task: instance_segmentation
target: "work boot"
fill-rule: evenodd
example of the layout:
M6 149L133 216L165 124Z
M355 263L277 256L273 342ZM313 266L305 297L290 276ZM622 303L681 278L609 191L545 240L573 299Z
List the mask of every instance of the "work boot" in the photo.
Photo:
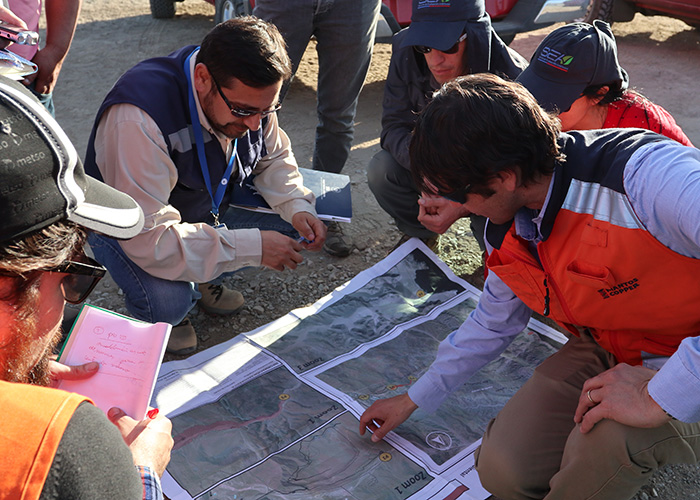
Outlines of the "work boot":
M185 318L182 322L172 328L166 350L167 353L175 355L185 355L193 353L197 347L197 337L194 328L190 322L189 318Z
M420 238L423 243L432 251L436 254L439 254L440 248L440 234L436 234L430 237ZM413 237L404 233L397 243L394 246L389 253L393 252L395 250L408 241Z
M352 238L348 235L344 234L342 227L337 221L331 221L327 223L327 233L323 249L330 255L338 257L345 257L351 254L354 247Z
M207 313L217 315L231 315L240 311L244 304L244 298L240 292L225 287L221 284L199 284L199 290L202 295L198 302L199 306Z

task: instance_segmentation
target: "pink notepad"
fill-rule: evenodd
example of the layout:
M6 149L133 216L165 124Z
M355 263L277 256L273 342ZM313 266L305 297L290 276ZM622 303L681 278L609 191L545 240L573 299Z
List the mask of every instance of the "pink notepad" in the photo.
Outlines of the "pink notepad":
M86 303L82 308L59 355L59 362L68 365L78 365L93 361L100 363L99 371L90 378L76 381L62 380L57 388L91 397L96 406L106 412L115 405L136 420L144 420L172 326L167 323L147 323L112 312Z

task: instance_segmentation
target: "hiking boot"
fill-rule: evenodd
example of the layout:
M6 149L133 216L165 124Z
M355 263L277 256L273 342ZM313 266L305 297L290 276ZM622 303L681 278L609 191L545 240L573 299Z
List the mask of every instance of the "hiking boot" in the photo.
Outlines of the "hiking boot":
M198 302L199 306L207 313L217 315L231 315L240 311L244 304L244 298L240 292L225 287L221 284L199 284L199 290L202 295Z
M432 251L438 255L440 248L440 234L436 234L433 236L424 238L420 238L423 243ZM404 233L399 240L390 251L389 254L395 250L408 241L413 237Z
M354 247L352 238L348 235L344 234L342 227L337 221L331 221L327 223L327 233L323 249L330 255L338 257L345 257L351 254Z
M194 328L190 322L189 318L185 318L181 323L172 328L166 350L167 353L175 355L185 355L193 353L197 347L197 337Z

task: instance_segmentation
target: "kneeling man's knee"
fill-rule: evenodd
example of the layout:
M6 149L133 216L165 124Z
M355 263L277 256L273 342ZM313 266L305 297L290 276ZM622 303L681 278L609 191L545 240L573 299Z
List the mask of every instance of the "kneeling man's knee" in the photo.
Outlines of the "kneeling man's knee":
M382 150L374 155L370 161L367 168L367 177L369 189L375 194L382 191L385 186L389 183L387 176L388 172L388 160L394 160L388 152Z
M543 498L549 489L548 482L551 475L543 472L532 456L526 456L521 447L493 435L492 429L494 420L492 421L476 454L476 468L479 474L480 481L485 489L497 497L505 499L524 499Z
M522 466L522 459L514 456L507 449L492 447L483 444L477 452L476 465L480 481L485 489L494 495L503 499L525 498L520 495L523 483L527 481L525 467Z

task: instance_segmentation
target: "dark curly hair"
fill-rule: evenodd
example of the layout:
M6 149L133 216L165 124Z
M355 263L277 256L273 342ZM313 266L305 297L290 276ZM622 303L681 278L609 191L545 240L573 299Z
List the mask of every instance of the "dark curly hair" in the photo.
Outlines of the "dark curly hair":
M410 147L411 169L415 183L422 191L434 193L436 189L442 194L458 192L470 185L469 192L486 196L493 195L488 183L502 171L517 169L521 185L527 185L542 175L551 175L555 163L561 156L557 140L560 130L559 121L540 107L532 95L519 84L505 80L493 74L482 73L459 77L445 84L435 92L431 101L420 114L413 132Z
M248 87L261 88L270 86L280 81L291 79L292 67L283 37L274 25L252 16L244 16L231 19L217 25L204 37L195 63L204 63L217 82L224 86L229 86L231 78L235 77Z

